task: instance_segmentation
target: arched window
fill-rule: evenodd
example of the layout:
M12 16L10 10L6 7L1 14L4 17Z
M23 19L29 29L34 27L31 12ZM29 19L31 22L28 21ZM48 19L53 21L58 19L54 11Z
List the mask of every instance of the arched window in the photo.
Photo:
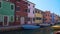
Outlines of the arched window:
M1 7L1 1L0 3L0 9Z

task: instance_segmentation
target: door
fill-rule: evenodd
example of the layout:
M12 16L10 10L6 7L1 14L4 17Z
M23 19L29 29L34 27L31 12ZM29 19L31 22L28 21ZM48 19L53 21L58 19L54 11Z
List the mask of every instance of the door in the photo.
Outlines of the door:
M4 19L3 26L8 26L8 16L4 16Z
M21 25L24 24L25 20L24 17L21 17L20 20L21 21Z

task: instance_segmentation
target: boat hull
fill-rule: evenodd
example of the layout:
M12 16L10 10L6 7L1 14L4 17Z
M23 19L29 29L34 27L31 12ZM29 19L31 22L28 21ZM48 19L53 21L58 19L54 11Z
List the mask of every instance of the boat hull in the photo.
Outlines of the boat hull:
M21 26L25 29L35 29L40 28L40 26L30 25L23 25Z

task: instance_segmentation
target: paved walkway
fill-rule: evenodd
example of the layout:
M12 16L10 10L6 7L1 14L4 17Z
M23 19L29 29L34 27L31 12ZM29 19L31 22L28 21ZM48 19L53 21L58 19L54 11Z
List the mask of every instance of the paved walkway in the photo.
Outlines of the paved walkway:
M8 26L0 27L0 30L5 29L16 28L21 27L21 25L17 25L19 26Z

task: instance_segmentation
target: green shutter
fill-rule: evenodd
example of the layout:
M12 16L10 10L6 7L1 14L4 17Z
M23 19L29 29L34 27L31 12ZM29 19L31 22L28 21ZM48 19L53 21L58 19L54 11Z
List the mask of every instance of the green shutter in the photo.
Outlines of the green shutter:
M1 7L1 1L0 3L0 9Z
M10 22L14 22L14 16L10 16Z
M3 22L3 16L0 16L0 22Z

